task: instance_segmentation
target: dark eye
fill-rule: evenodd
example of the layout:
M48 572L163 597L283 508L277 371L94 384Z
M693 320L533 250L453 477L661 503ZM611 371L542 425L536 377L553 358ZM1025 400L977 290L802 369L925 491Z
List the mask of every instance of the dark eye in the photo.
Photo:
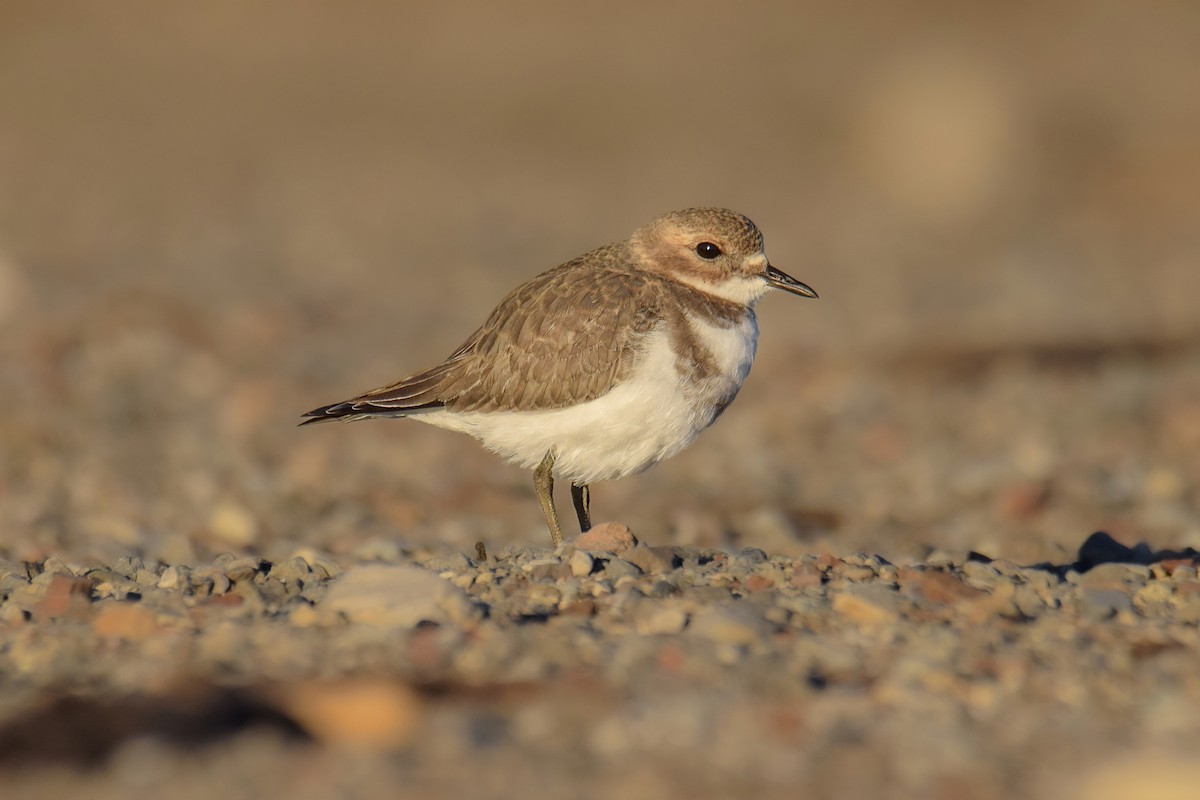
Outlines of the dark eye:
M720 247L713 243L709 242L700 242L695 248L695 252L702 258L709 260L715 259L722 254Z

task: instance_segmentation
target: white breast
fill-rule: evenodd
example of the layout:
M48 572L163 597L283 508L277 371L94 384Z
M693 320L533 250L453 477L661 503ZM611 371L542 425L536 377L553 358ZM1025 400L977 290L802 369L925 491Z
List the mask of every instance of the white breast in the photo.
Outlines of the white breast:
M509 461L530 468L536 467L550 449L556 452L555 476L579 482L619 478L642 471L684 449L732 401L749 371L755 353L758 330L752 311L745 320L730 326L719 326L700 319L689 320L700 342L708 349L718 369L701 382L684 383L669 333L665 328L650 334L638 364L626 380L601 397L569 408L528 412L431 412L411 418L475 436L489 449Z

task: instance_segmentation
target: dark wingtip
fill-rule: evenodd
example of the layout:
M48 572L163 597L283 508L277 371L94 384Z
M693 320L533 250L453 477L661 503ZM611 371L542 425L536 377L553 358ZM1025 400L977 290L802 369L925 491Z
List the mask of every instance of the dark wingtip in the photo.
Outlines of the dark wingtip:
M302 415L309 418L298 423L298 427L350 417L358 419L370 417L401 417L443 408L446 404L436 400L409 407L396 408L360 400L337 403L317 408Z
M354 413L348 410L350 404L342 402L320 407L303 414L302 416L308 418L298 423L298 427L318 423L334 420L349 413Z

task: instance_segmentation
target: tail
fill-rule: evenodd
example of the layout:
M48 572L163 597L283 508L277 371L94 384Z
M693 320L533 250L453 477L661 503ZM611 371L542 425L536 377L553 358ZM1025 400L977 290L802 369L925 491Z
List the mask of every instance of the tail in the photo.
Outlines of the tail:
M439 409L445 406L440 401L407 408L390 408L374 404L368 401L350 400L316 408L302 415L307 418L300 422L300 426L332 421L350 422L377 417L388 417L397 418Z
M376 417L403 417L444 408L446 403L437 396L448 365L441 365L396 383L370 391L353 399L317 408L304 414L305 419L300 426L335 420L347 422Z

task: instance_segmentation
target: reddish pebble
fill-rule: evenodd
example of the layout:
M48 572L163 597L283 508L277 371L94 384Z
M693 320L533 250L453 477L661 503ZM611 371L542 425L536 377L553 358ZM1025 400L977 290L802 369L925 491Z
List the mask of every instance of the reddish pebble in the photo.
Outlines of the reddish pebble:
M829 553L823 553L817 556L817 565L822 571L829 570L842 563L840 559Z
M592 527L588 532L580 534L575 540L574 544L577 549L592 552L620 553L631 549L637 545L638 541L627 526L618 522L605 522Z
M801 565L796 567L789 581L791 585L797 588L806 588L820 586L822 582L822 576L820 570L813 566L809 565Z
M775 581L758 574L753 574L747 578L745 585L748 591L752 593L757 593L775 587Z
M917 595L929 602L935 604L952 605L959 602L973 600L983 597L986 593L971 587L955 576L945 572L918 570L906 568L900 570L898 577L902 588L906 591Z
M65 575L55 575L49 582L42 598L34 607L32 616L37 621L66 617L78 619L84 617L89 610L90 604L89 598L92 587L91 580Z
M122 602L113 604L106 604L102 606L91 623L92 628L98 637L128 640L139 640L148 638L158 633L159 629L155 616L151 611L134 603Z

